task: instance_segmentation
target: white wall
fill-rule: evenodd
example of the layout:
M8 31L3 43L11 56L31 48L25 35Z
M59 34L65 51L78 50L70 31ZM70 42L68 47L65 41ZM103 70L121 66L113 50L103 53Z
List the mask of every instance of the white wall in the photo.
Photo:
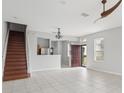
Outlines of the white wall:
M30 60L30 68L31 66L30 70L31 72L35 71L39 71L53 69L60 69L61 67L61 58L60 57L62 56L58 55L33 55L31 59Z
M30 72L35 71L43 70L45 69L49 69L60 68L61 64L61 60L60 55L37 55L37 38L39 37L47 39L56 40L54 35L46 33L37 32L33 31L28 31L27 34L28 39L28 43L29 59L29 64L28 64L30 67ZM68 36L62 38L62 40L64 40L77 41L78 39L79 38L71 37L66 37Z
M62 44L62 50L61 48L62 54L62 62L61 64L64 68L64 66L69 67L69 63L68 52L68 43L70 42L66 41L63 41Z
M87 58L88 62L87 67L92 69L106 72L117 74L121 75L122 71L122 28L120 27L116 28L115 28L108 30L107 30L100 32L96 33L81 37L81 42L83 39L87 39ZM95 62L94 59L94 39L99 38L99 37L103 37L104 39L104 61L102 62Z
M53 54L56 55L58 54L58 41L51 41L51 47L53 47Z
M4 49L5 42L5 38L7 33L7 24L8 23L4 22L2 24L2 49Z
M7 33L7 23L6 22L2 22L2 70L4 70L5 59L6 51L7 43L7 39L5 38L8 38Z

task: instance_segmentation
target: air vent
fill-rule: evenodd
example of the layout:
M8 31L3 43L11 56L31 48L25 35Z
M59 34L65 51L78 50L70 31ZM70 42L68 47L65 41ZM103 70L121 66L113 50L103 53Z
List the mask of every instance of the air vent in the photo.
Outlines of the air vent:
M86 13L82 13L81 16L86 17L88 17L90 15Z

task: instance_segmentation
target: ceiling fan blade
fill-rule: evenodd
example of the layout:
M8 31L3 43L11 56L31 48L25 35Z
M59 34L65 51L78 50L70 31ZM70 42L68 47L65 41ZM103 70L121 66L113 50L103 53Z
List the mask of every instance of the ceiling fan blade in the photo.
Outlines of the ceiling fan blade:
M101 13L101 17L103 18L109 15L121 4L122 0L118 1L120 2L116 2L118 3L116 4L111 8Z

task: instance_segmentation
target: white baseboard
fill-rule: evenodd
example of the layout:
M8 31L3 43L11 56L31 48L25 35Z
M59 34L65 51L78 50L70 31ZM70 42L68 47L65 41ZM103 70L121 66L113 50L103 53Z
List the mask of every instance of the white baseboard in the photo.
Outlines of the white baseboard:
M122 74L120 73L112 72L108 71L104 71L99 69L88 67L87 68L87 69L94 70L100 72L102 72L116 75L122 76ZM62 70L63 68L48 68L44 69L40 69L36 70L31 70L31 75L35 72L45 71L54 70ZM72 68L64 68L65 69L74 69ZM77 68L79 68L78 66Z
M31 69L31 73L36 72L42 71L53 70L60 70L62 68L46 68L44 69L32 70Z
M112 72L108 71L104 71L100 69L93 68L89 67L86 68L92 70L93 70L106 73L117 75L122 76L122 74L120 73Z

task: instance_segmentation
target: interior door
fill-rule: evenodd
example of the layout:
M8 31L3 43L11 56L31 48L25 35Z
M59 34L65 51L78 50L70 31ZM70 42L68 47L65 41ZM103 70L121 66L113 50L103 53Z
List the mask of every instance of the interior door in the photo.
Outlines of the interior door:
M71 45L71 66L73 67L77 67L81 66L81 45Z

